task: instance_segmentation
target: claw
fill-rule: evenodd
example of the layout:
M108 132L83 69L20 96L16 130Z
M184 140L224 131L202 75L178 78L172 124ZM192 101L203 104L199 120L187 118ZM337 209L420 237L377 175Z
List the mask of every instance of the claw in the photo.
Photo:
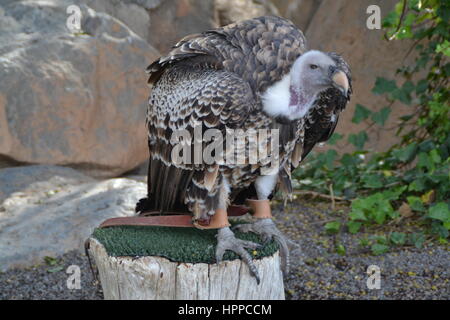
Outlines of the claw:
M273 239L277 242L280 248L281 266L284 275L287 275L289 271L289 267L290 263L289 258L289 249L287 244L287 240L284 236L276 227L272 219L261 219L253 223L249 224L242 224L235 226L235 229L244 232L253 232L260 235L263 241L264 245Z
M251 231L252 225L253 224L247 223L244 223L233 226L232 229L234 231L238 231L246 233L250 231Z
M266 233L262 234L261 233L261 237L264 245L267 245L273 238L273 236L268 234L264 234Z
M230 250L238 254L242 259L248 266L251 274L255 277L258 286L260 282L260 278L256 266L254 265L252 257L250 255L244 248L257 249L262 246L253 242L237 239L234 234L229 227L225 227L218 230L217 238L218 242L216 249L216 261L217 263L221 262L224 254L226 250Z

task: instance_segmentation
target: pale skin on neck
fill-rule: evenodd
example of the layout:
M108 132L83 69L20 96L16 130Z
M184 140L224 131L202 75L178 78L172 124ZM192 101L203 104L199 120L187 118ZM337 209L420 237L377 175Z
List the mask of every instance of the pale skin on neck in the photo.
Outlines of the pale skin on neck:
M337 87L345 96L349 86L349 82L347 77L343 71L337 69L336 64L329 56L322 52L312 50L299 57L292 67L289 74L269 88L266 91L262 96L263 100L263 109L269 116L276 117L283 117L291 120L295 120L303 117L310 109L319 93L331 87Z
M305 90L296 90L292 84L289 89L290 95L289 107L295 106L299 106L302 108L304 108L310 105L311 105L314 100L316 95L314 94L305 94Z

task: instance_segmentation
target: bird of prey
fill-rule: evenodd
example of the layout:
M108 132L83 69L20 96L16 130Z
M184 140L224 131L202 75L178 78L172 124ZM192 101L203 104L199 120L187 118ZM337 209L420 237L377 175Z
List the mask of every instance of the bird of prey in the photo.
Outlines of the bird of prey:
M351 78L349 66L339 54L306 49L306 41L302 32L291 21L275 16L263 16L185 37L177 43L167 55L159 58L148 67L149 82L152 86L147 114L148 142L150 153L148 176L148 196L137 203L136 211L141 214L147 211L191 213L195 225L201 228L218 228L216 258L219 262L226 250L233 250L247 263L251 272L259 282L258 272L245 248L256 249L257 244L236 238L228 222L226 212L228 206L249 203L254 210L256 218L254 223L237 225L238 230L260 234L264 240L275 239L280 245L283 271L289 266L289 253L286 240L271 218L269 201L277 190L289 193L291 189L291 171L295 169L317 143L326 141L334 132L340 113L351 98ZM255 130L263 129L278 130L277 166L269 168L268 161L235 163L199 161L189 163L172 159L172 152L176 144L172 135L181 130L187 131L194 136L195 128L216 129L223 134L232 129ZM184 143L193 149L193 142Z

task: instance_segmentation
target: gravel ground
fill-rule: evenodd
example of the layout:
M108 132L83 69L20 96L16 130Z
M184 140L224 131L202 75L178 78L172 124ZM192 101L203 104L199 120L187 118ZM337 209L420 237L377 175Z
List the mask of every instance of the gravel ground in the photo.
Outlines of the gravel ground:
M406 247L394 248L389 252L379 256L374 256L366 249L359 247L359 238L394 231L396 227L410 230L410 226L401 226L389 225L383 229L374 229L354 235L344 232L334 236L330 236L324 232L324 224L330 220L339 218L339 214L333 214L327 204L319 203L303 205L297 203L296 207L290 206L289 212L278 211L277 220L280 228L298 247L294 246L291 251L291 270L285 282L287 299L446 299L450 299L450 253L449 246L437 245L429 241L420 250L414 247ZM381 277L380 289L368 289L367 283L368 277L367 268L372 265L379 266ZM336 253L335 246L336 242L343 244L347 253L343 256Z
M295 202L289 205L289 212L275 209L278 226L293 242L291 250L291 270L285 282L287 299L450 299L450 252L448 246L426 243L423 249L403 247L379 256L373 256L365 249L358 247L358 239L365 234L352 235L344 232L336 236L327 235L323 230L323 225L332 218L337 218L330 211L327 204L306 202L302 204ZM13 269L0 274L0 299L102 299L102 291L94 281L84 252L73 251L64 255L27 269ZM369 265L377 265L381 271L381 288L369 290L366 283L368 277L366 270ZM70 265L79 265L81 272L81 289L68 289L66 283L69 276L66 271ZM346 249L346 254L342 256L335 253L335 242L342 243ZM387 230L369 230L370 234Z
M24 269L12 269L0 274L0 299L17 300L21 299L32 300L48 299L71 300L81 300L86 299L90 300L103 299L101 288L95 283L89 267L88 261L84 253L74 250L51 261L56 261L56 265L49 265L44 262L40 265ZM67 281L70 274L66 273L67 268L72 265L76 265L80 267L81 285L81 289L67 289Z

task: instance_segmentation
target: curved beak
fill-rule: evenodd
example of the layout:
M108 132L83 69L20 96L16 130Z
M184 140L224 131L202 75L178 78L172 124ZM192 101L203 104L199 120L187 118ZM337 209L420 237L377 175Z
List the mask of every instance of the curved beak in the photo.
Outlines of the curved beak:
M331 78L332 86L336 88L341 91L344 96L347 97L349 88L349 83L347 75L342 71L338 69L333 68L331 71Z

